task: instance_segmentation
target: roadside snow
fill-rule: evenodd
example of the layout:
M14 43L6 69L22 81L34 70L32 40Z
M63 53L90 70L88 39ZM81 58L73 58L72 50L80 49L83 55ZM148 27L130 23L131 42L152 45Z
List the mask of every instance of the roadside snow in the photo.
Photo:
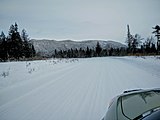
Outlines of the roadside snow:
M107 57L105 58L99 58L77 59L54 59L39 61L17 62L0 63L0 119L5 120L63 120L61 119L70 120L100 120L103 116L107 109L109 103L112 98L117 95L122 93L124 90L140 88L151 88L160 87L160 72L160 59L153 57L147 57L143 58L139 57Z

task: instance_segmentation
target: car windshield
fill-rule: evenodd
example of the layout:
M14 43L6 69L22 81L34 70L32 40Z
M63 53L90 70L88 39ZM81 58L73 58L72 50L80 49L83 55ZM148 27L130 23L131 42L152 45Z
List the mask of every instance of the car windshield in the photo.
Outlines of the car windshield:
M128 95L122 97L121 101L122 107L122 111L124 115L125 116L130 119L133 119L141 115L150 110L155 108L160 107L160 91L156 90L158 91L154 91L144 92L136 93Z

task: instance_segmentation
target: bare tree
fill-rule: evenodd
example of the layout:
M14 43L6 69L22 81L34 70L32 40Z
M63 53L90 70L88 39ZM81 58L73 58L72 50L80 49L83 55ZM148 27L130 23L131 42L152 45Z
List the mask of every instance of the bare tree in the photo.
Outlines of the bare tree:
M133 35L131 35L129 25L127 25L127 37L126 42L128 46L128 52L132 51L131 50L132 43L133 39Z

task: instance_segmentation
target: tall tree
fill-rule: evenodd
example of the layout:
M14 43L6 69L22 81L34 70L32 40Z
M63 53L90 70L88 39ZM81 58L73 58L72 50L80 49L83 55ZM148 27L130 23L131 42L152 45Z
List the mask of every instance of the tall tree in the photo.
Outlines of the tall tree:
M22 44L22 40L18 31L18 26L16 22L15 25L11 25L9 32L8 41L7 45L8 43L8 49L9 55L11 58L15 58L15 59L19 60L20 57L22 57L22 48L23 50L22 46L23 42Z
M100 46L99 42L97 42L96 49L96 53L99 57L100 55L100 54L102 50L101 46Z
M34 47L31 43L31 57L34 57L36 54L36 52Z
M87 45L86 56L87 57L91 57L91 51Z
M29 40L29 37L27 36L29 36L24 28L21 33L21 37L23 42L23 50L24 52L23 53L26 58L33 57L34 57L36 53L35 49L33 45Z
M157 50L160 54L160 26L158 25L157 25L154 27L152 28L156 31L151 32L154 34L155 34L155 35L157 38Z
M6 61L7 59L7 53L6 44L7 46L6 42L6 38L4 32L3 34L3 30L0 35L0 61Z
M25 29L23 29L21 33L21 39L24 41L28 41L29 40L28 35Z
M131 50L131 49L133 38L132 34L131 36L129 25L127 25L127 37L126 42L128 46L128 52L132 51Z
M25 56L27 58L31 57L31 51L32 53L31 49L31 46L28 41L29 41L28 34L27 34L25 29L23 29L21 33L21 38L23 42L23 56Z

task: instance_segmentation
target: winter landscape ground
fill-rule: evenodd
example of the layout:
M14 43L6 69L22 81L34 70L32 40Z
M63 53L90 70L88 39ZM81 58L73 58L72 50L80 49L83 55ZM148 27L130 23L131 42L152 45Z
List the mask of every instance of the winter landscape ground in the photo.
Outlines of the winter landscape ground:
M151 57L110 57L98 58L76 59L54 59L34 61L20 62L10 62L0 63L0 120L100 120L103 116L107 110L108 105L111 99L115 96L121 93L125 90L140 88L155 88L160 87L160 56Z

